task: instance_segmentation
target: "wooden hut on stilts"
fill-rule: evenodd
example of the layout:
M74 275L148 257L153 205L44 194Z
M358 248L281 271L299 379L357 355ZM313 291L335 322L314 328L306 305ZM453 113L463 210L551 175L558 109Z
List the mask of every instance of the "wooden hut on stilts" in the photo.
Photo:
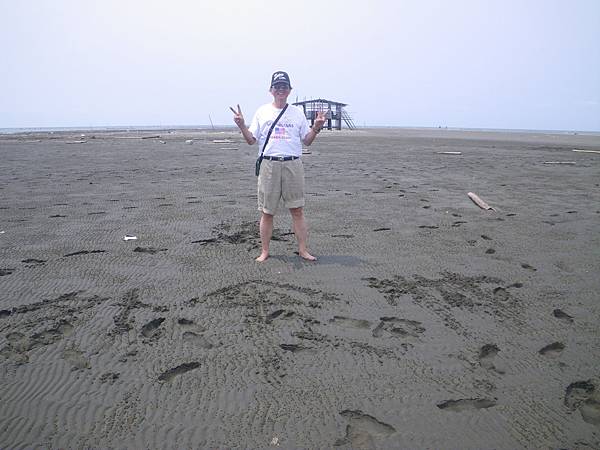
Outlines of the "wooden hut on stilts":
M345 109L346 104L325 99L314 99L294 103L294 105L302 107L306 117L310 122L311 126L313 125L319 111L328 111L327 120L324 128L331 129L342 130L342 122L350 129L355 129L356 127L352 119Z

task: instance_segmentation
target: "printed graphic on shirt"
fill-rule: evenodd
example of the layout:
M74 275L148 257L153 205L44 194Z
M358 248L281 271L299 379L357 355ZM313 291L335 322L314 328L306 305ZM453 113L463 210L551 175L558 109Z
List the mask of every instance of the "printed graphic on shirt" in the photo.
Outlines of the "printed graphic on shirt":
M289 123L284 123L276 125L271 136L272 139L289 141L291 138L290 132L294 125Z

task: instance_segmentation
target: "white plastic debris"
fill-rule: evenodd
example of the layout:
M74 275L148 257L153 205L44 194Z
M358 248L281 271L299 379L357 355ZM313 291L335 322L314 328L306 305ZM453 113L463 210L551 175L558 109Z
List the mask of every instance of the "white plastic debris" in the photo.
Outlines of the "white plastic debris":
M125 235L123 238L124 241L135 240L139 239L136 237L138 236L129 235Z
M185 143L188 144L193 144L193 140L186 140Z
M478 195L471 192L467 194L469 197L476 205L485 210L491 210L495 211L495 209L487 204L486 202L481 199Z
M591 153L593 153L600 154L600 151L594 150L588 150L576 149L571 150L574 152Z
M277 437L273 437L270 444L274 446L279 446L279 438Z

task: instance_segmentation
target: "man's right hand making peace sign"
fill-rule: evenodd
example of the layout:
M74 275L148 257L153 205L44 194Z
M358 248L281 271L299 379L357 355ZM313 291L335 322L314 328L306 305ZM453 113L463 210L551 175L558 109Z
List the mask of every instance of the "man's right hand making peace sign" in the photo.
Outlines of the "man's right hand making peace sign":
M245 124L244 118L239 103L237 106L237 111L232 107L229 108L234 114L234 118L233 116L234 121L241 131L245 139L248 144L252 145L256 143L256 139L248 129Z
M245 125L244 119L239 103L237 106L237 111L232 107L230 107L230 109L234 114L234 121L239 128L242 129Z

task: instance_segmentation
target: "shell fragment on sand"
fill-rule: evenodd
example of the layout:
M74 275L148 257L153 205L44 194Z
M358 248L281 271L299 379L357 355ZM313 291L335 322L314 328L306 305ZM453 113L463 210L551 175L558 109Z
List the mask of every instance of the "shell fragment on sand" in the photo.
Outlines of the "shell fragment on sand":
M471 192L467 194L476 205L485 210L491 210L495 211L495 209L482 200L480 197L475 194Z
M125 235L123 238L124 241L137 240L137 236L129 235Z
M574 161L547 161L543 163L546 164L561 164L570 165L574 165L577 163Z
M441 152L436 152L437 154L454 155L462 155L462 152L456 151L443 151Z
M191 140L186 140L185 143L188 144L193 144L194 141L190 139Z

